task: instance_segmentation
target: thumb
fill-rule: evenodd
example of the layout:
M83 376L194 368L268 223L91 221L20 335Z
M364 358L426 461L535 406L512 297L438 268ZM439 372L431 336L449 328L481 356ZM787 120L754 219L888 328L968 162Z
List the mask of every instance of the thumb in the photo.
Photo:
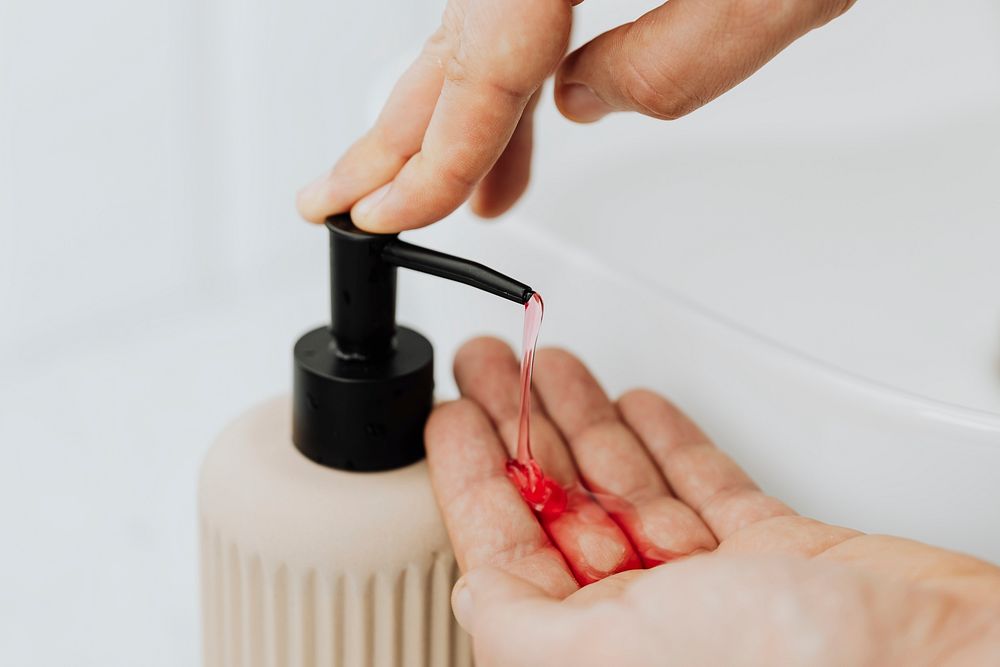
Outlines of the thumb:
M487 663L516 667L540 664L564 664L577 638L578 628L571 610L540 588L519 577L499 569L487 566L471 570L457 582L452 594L452 606L459 624L475 639L477 657L488 657Z
M572 53L563 61L556 75L555 100L564 116L578 122L593 122L613 111L636 111L657 118L671 120L685 115L715 98L744 80L797 38L840 15L853 4L853 0L724 0L716 3L699 0L671 0L631 23L620 26L599 36Z
M484 624L482 619L488 619L492 624L498 621L509 622L513 616L523 613L547 613L559 608L558 602L538 587L519 577L494 567L485 566L471 570L457 582L452 592L452 606L457 620L466 631L475 636Z

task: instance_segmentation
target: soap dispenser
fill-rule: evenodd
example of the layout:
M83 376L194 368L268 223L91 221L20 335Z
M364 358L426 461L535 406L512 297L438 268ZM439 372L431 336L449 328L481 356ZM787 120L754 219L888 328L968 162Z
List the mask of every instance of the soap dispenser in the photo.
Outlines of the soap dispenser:
M228 427L209 450L201 470L199 486L203 660L206 667L254 665L294 666L453 667L472 665L470 641L452 618L449 593L459 573L434 499L424 458L423 428L433 405L433 347L426 337L395 322L397 267L403 267L462 282L524 305L531 296L531 288L479 264L409 244L395 236L370 234L357 229L346 214L329 218L331 323L304 334L295 345L293 394L252 408Z

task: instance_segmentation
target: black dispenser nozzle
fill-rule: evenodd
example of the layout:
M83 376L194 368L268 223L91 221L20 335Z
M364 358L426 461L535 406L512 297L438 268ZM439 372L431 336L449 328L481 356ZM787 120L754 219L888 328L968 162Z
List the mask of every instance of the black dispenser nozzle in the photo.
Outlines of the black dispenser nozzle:
M405 466L424 457L423 428L433 403L433 349L429 341L416 331L395 324L397 266L411 269L464 283L524 305L532 297L532 288L478 263L412 245L393 235L370 234L357 229L346 214L331 217L326 223L330 236L331 325L307 333L296 343L293 407L293 439L298 450L319 464L348 470L377 471Z
M424 248L396 239L385 246L382 254L383 260L400 267L411 269L463 283L523 305L531 298L533 291L530 287L481 264L436 251Z

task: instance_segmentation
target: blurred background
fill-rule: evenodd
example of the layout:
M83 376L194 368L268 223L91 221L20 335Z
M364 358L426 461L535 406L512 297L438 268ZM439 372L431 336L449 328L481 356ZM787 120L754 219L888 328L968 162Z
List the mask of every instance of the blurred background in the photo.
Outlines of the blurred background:
M9 665L190 665L199 659L195 492L199 458L225 423L252 404L290 389L290 346L297 336L326 318L325 233L297 219L293 193L329 166L369 124L396 75L437 25L441 0L259 0L94 0L90 2L0 0L0 440L5 462L0 468L0 661ZM997 459L1000 425L1000 6L993 0L943 4L926 0L861 0L846 16L795 44L753 78L691 117L670 123L619 115L592 126L575 126L557 116L549 97L541 104L533 187L508 220L482 224L464 212L412 239L489 262L535 285L556 259L653 287L667 308L724 323L843 386L894 397L904 412L965 433L919 429L944 442L968 436L969 450ZM612 391L645 381L680 394L695 413L757 473L821 518L871 521L862 528L900 532L998 559L1000 545L977 537L999 525L976 525L962 507L1000 515L1000 497L964 470L927 457L883 517L876 502L909 455L885 454L868 496L840 503L837 487L790 472L826 456L805 440L792 442L787 456L767 447L764 429L742 446L745 424L709 400L716 385L684 366L669 382L582 334L604 311L560 308L556 298L543 342L568 344L589 359ZM454 345L476 332L490 332L516 341L521 319L508 305L487 304L476 318L465 316L465 289L407 276L401 307L404 319L435 334L441 395L454 392L447 372ZM574 45L651 8L635 0L589 0L575 10ZM849 479L878 443L857 442L837 484ZM926 478L956 489L953 500L935 501ZM641 312L621 322L639 339ZM791 402L767 419L795 419ZM655 354L664 341L641 340Z

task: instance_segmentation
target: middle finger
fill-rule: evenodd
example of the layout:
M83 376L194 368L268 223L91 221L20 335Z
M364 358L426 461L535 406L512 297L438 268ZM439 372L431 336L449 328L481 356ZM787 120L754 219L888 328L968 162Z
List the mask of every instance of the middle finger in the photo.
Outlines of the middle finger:
M614 573L638 567L642 564L628 538L620 528L580 485L575 463L560 435L539 405L532 411L532 450L544 471L567 490L568 500L566 511L554 517L542 517L541 521L550 538L563 554L580 584L591 583ZM456 355L455 376L462 394L478 403L493 421L510 455L517 449L520 380L518 363L508 345L496 339L480 338L465 344Z

